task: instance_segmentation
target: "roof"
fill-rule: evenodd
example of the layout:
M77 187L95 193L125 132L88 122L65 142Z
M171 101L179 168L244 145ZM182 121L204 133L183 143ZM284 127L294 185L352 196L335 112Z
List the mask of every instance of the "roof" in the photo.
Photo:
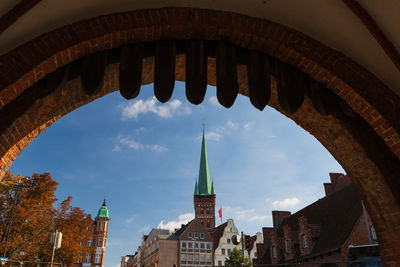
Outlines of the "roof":
M211 236L213 237L214 243L214 251L219 245L219 243L222 236L224 232L225 227L227 226L227 222L224 223L215 228L210 231Z
M98 212L96 217L99 218L105 218L110 219L108 210L107 208L105 198L101 207Z
M254 235L250 237L250 246L249 250L253 249L255 243L257 239L257 235Z
M169 235L169 230L165 229L153 228L149 234L144 242L145 244L152 241L153 240L158 237L158 238L162 239L166 239Z
M213 195L215 194L213 185L210 178L208 162L207 151L205 140L204 130L203 129L201 155L199 173L198 182L198 184L196 180L195 195Z
M319 237L318 237L311 253L306 256L314 255L337 248L344 244L351 233L362 212L361 199L354 185L350 184L323 198L315 202L299 211L284 219L278 229L278 235L282 237L283 235L283 225L289 225L292 231L299 231L298 219L303 216L307 219L308 224L312 224L312 226L319 226Z
M194 219L190 221L186 224L182 224L181 227L182 228L177 229L174 233L167 238L169 240L178 240L179 238L184 232L187 228L194 220Z

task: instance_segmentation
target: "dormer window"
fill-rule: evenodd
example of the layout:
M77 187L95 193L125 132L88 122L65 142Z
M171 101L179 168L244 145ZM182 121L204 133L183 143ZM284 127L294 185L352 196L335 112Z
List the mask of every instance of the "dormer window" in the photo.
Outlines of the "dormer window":
M304 234L301 236L302 240L302 246L303 248L307 248L308 246L307 240L307 236Z
M290 241L289 240L285 240L285 249L286 253L290 253Z

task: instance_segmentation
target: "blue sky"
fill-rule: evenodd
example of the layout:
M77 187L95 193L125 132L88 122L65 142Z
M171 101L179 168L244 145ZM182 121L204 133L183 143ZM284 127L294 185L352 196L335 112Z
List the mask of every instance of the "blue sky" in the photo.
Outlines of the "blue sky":
M264 226L272 226L271 210L289 210L294 212L324 196L322 183L329 181L329 172L344 172L340 165L316 139L293 122L272 108L267 107L261 112L252 107L247 97L239 95L232 108L226 109L217 103L215 87L209 87L204 102L198 106L191 105L184 97L184 83L176 82L174 94L169 103L163 104L155 100L152 85L143 86L138 99L127 101L115 92L86 105L62 118L33 141L21 154L9 170L15 174L30 175L34 173L50 172L59 185L56 194L60 200L73 195L72 204L95 216L105 195L111 218L106 251L105 267L119 266L120 256L133 253L140 243L141 235L156 227L173 228L193 218L193 195L200 159L202 126L204 120L210 171L210 175L214 182L217 199L217 210L222 206L224 220L233 218L239 230L253 235Z

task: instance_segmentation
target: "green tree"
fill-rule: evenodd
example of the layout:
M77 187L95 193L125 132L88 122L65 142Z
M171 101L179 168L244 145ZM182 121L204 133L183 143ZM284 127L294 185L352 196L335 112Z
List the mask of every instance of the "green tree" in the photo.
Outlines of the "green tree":
M252 265L250 260L249 258L245 258L243 259L241 250L234 248L231 252L229 256L230 257L226 259L226 265L231 266L241 266L243 263L244 265L245 266L250 266Z

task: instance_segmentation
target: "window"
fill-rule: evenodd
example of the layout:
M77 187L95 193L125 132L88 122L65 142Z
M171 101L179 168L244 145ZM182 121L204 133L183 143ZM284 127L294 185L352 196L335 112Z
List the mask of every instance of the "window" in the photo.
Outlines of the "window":
M103 231L104 229L104 222L101 222L100 226L100 230Z
M370 229L371 231L371 235L373 240L376 241L378 240L377 237L375 229L373 225L371 225Z
M193 243L192 242L188 242L188 248L191 249L193 248Z
M200 249L204 250L205 248L205 243L200 243Z
M90 253L86 253L85 261L86 263L90 263L91 261L91 254Z
M95 263L101 263L101 254L96 254Z
M290 241L289 240L285 240L285 249L286 253L290 253Z
M221 249L222 254L225 255L225 249L223 249L225 248Z
M89 239L88 243L88 247L92 247L92 244L93 240L91 239Z
M308 246L307 241L307 237L304 233L302 236L302 244L303 248L307 248Z
M275 258L277 257L276 252L276 248L274 245L272 248L272 257Z
M254 252L254 256L256 259L257 255L257 252Z
M231 239L229 237L227 240L228 245L229 244L231 243Z
M218 266L222 266L222 261L220 259L218 262Z
M198 238L198 233L196 231L194 234L194 238Z
M193 254L189 253L191 254L187 254L187 261L193 261Z
M181 247L185 249L187 248L187 243L186 242L182 242Z
M194 261L197 262L199 261L199 254L194 254Z
M187 254L183 253L181 255L181 261L186 261L187 259Z
M211 254L206 254L206 262L211 263Z
M200 239L204 239L205 238L205 234L204 233L200 233Z
M229 256L231 253L231 249L228 249L227 251Z
M232 227L230 227L230 232L232 232Z
M102 247L103 242L103 238L101 236L98 240L98 247Z
M212 244L208 243L206 245L207 250L211 250L211 245Z
M192 238L193 237L192 232L188 232L188 238Z
M199 248L199 243L195 242L194 243L194 248L197 249Z

